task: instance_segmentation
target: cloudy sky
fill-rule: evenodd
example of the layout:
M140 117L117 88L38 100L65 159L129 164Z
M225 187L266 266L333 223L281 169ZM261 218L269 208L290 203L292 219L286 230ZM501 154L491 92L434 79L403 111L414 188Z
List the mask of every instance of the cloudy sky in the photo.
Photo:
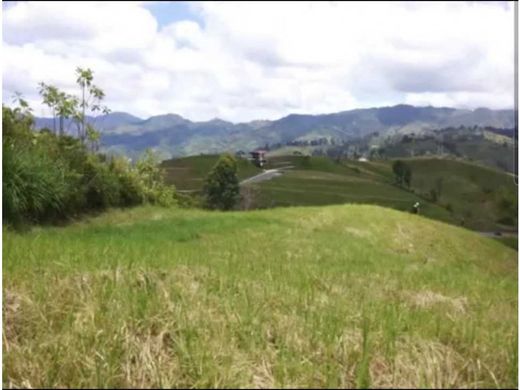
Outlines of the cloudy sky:
M513 108L514 42L513 2L408 3L384 2L265 3L111 2L2 2L2 41L3 101L9 103L14 90L22 92L35 109L35 115L49 114L41 107L36 84L41 81L54 84L70 93L77 93L74 71L77 65L94 69L95 83L105 90L107 105L114 111L125 111L144 118L157 114L176 113L193 120L208 120L216 117L236 122L257 119L275 119L291 113L327 113L357 108L390 105L401 103L468 108Z

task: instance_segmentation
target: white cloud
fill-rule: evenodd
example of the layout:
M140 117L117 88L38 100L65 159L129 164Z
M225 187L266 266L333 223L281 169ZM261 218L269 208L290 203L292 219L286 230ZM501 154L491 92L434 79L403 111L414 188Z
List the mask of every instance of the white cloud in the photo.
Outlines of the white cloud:
M50 82L70 92L75 91L75 66L91 67L95 73L95 82L105 90L110 108L146 117L173 111L194 120L207 120L216 116L233 121L282 117L290 113L324 113L363 107L402 103L444 105L466 107L512 108L513 102L513 11L509 3L411 3L379 2L375 3L309 2L244 3L224 2L192 3L191 8L204 22L204 27L191 20L181 20L161 28L153 15L142 2L33 2L20 2L3 10L3 90L5 102L15 90L21 91L37 109L37 115L41 112L36 86L39 81Z

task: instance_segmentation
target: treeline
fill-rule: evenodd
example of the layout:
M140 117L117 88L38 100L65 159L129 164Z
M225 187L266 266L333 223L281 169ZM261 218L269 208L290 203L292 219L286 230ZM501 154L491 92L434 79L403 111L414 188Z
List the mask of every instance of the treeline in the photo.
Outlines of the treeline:
M18 95L16 108L2 107L3 157L3 222L16 226L27 223L54 222L70 218L86 212L103 210L110 207L124 207L147 203L169 206L176 203L176 195L174 187L165 184L156 159L149 150L134 164L125 156L109 156L96 152L99 138L96 131L84 122L86 104L78 104L79 111L71 110L68 115L77 119L78 138L63 134L61 126L54 129L34 130L34 121L29 104Z

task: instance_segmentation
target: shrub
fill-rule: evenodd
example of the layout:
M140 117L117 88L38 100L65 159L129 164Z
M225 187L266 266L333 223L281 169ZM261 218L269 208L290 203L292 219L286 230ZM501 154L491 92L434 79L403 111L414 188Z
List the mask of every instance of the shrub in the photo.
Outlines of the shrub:
M159 168L157 158L148 150L134 167L125 157L108 157L104 155L90 152L80 140L69 136L59 136L45 130L38 132L31 130L32 122L31 117L18 111L3 107L3 191L4 221L16 225L26 222L54 221L93 210L101 210L111 207L121 207L147 203L169 206L176 204L175 187L164 184L163 173Z
M120 205L120 184L117 176L114 171L111 171L108 165L100 160L99 156L95 155L89 155L85 164L84 181L86 200L90 208L97 209L104 209L112 206L116 206Z
M164 179L164 171L159 167L159 163L157 158L150 149L147 149L142 157L138 161L136 165L138 180L143 196L143 202L155 204L167 207L174 205L176 203L175 194L175 189L173 186L165 184Z
M400 160L397 160L392 164L392 168L395 178L397 184L402 186L403 185L410 187L411 183L412 173L411 168L407 164Z
M214 209L229 210L235 206L239 198L239 185L237 175L237 164L235 159L229 154L224 154L219 159L208 175L203 191L205 198L207 207Z
M61 164L52 160L39 151L26 148L15 148L4 143L3 152L3 198L4 220L17 224L24 220L35 221L40 221L53 216L60 215L63 211L65 202L71 189L68 181L65 167Z

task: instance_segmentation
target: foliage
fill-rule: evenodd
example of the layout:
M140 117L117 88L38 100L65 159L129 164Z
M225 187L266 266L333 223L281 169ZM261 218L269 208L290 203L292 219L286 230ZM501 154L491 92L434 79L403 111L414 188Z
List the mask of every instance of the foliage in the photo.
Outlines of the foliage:
M133 167L125 157L109 157L89 151L79 139L70 136L60 135L46 129L37 132L32 130L33 122L30 108L22 98L17 95L18 106L14 110L2 105L3 157L3 221L18 226L23 223L52 222L73 217L84 212L106 209L110 207L122 207L148 203L169 206L175 204L175 188L164 183L162 173L152 153L148 151ZM90 137L93 144L99 140L99 133L89 126Z
M110 111L106 106L102 106L101 103L105 96L104 91L100 88L93 84L93 72L90 68L84 69L79 67L75 69L77 77L76 82L80 87L81 91L81 98L75 98L74 102L76 102L72 111L72 117L77 125L78 137L83 143L87 137L93 146L95 145L96 137L99 138L95 133L92 127L89 127L86 122L86 113L88 112L92 113L101 112L107 115Z
M150 149L147 149L142 157L138 161L136 165L136 173L141 190L144 202L166 206L172 206L175 202L174 196L175 195L173 187L165 184L163 180L164 175L163 171L159 166L159 162L157 158Z
M4 218L14 223L18 223L24 220L38 220L50 215L60 214L70 189L70 184L67 180L66 167L59 161L54 160L45 155L44 151L38 148L24 147L18 147L6 140L3 146L3 184L2 182Z
M397 184L402 186L405 185L410 188L412 173L410 166L399 159L392 164L392 168Z
M203 192L205 193L207 207L212 209L229 210L235 206L239 198L239 186L237 174L237 163L235 158L229 154L224 154L219 159L208 175Z
M496 193L496 197L497 205L499 212L499 217L498 222L509 225L516 225L517 221L518 209L518 203L516 195L509 187L501 186Z

